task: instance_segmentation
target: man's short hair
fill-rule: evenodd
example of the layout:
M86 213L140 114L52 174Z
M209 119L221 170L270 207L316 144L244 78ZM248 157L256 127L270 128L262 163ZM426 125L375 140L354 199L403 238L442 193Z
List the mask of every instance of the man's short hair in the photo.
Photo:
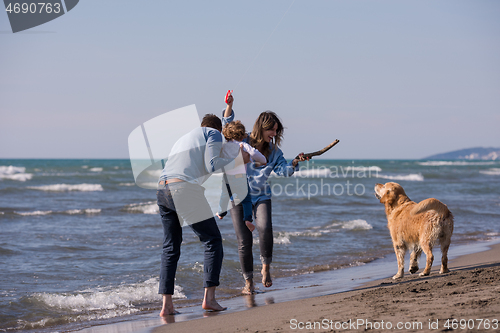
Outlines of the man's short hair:
M206 114L203 118L201 123L201 127L208 127L213 128L221 132L222 130L222 122L220 119L220 118L213 114Z

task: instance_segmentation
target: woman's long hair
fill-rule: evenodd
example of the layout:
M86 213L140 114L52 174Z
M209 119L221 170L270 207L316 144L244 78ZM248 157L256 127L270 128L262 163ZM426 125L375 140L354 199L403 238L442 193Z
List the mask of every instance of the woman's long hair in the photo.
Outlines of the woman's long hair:
M254 125L253 129L251 133L249 142L252 147L256 148L261 146L261 153L268 159L272 151L270 145L264 139L263 135L263 131L272 130L276 124L278 125L274 142L273 149L277 149L281 144L283 137L284 128L278 116L274 112L270 111L265 111L260 114Z

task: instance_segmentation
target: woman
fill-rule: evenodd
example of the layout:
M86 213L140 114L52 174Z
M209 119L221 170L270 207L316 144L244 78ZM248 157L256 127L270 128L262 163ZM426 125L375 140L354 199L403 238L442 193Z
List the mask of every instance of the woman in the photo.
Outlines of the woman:
M284 128L278 116L272 111L261 112L255 123L252 131L246 140L249 144L263 154L267 160L267 165L258 167L251 163L247 169L247 174L252 201L256 227L258 231L262 266L262 282L265 287L273 286L270 272L270 267L272 260L273 243L271 189L267 181L273 170L278 176L289 177L298 169L298 162L304 160L302 152L298 157L288 164L279 147L283 138L283 132ZM253 257L252 253L253 237L243 218L243 208L239 205L231 209L231 215L238 242L238 248L241 267L245 281L245 286L242 291L245 294L251 294L255 291L253 279ZM233 99L229 97L223 120L223 124L233 121L235 115L232 109Z

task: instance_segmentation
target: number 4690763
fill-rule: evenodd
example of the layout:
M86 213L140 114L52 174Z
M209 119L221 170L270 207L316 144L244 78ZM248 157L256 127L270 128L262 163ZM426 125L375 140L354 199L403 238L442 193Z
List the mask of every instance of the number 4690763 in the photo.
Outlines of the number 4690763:
M21 13L32 13L32 14L45 12L45 13L49 14L53 12L57 14L61 12L61 4L59 3L51 4L53 3L29 3L31 4L25 3L10 3L6 8L6 10L9 14L13 12L16 14Z

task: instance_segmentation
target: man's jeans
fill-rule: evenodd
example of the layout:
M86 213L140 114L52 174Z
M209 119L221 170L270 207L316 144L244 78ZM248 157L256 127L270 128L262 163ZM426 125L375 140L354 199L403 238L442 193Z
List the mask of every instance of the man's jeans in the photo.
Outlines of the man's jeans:
M180 248L182 241L182 225L188 224L204 245L204 288L218 286L223 257L222 237L205 196L203 187L185 182L178 182L161 186L157 192L157 199L163 226L164 233L160 275L159 294L166 294L173 295L175 275L180 254ZM200 222L196 220L201 216L212 216ZM179 209L174 206L174 200L178 203Z

